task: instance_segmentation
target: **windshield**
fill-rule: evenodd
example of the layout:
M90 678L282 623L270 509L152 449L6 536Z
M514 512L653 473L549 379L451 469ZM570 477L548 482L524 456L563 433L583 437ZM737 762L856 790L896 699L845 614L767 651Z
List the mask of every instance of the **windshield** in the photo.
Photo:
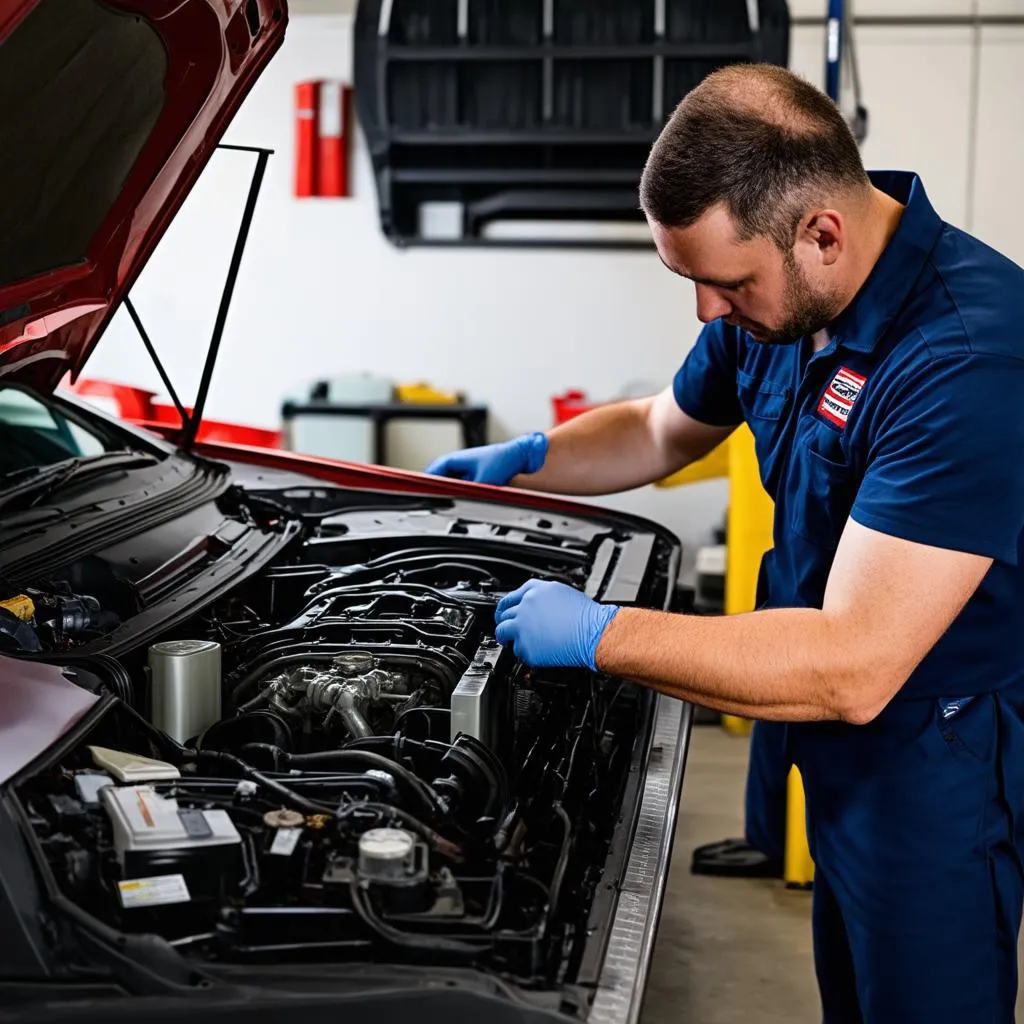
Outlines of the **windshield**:
M62 409L38 395L16 387L2 386L0 390L0 488L6 478L36 468L41 468L73 458L96 456L123 446L113 444L98 431L81 420L74 419Z

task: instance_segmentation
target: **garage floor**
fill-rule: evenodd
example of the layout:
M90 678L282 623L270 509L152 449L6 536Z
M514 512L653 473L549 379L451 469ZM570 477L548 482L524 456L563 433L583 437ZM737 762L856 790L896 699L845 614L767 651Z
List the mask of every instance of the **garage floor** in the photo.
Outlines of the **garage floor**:
M781 882L694 877L689 870L691 850L702 843L742 834L742 801L748 741L730 736L718 727L700 726L694 730L685 776L675 850L641 1024L732 1024L754 1020L761 1024L802 1024L822 1019L813 968L810 927L811 894L787 890ZM1018 997L1016 1020L1024 1022L1024 990Z
M791 1024L820 1020L820 1008L813 968L810 927L811 894L787 890L781 882L706 878L689 873L690 856L695 845L742 834L742 802L748 743L714 726L699 726L694 729L684 780L673 867L670 874L641 1024L730 1024L755 1020L760 1024Z

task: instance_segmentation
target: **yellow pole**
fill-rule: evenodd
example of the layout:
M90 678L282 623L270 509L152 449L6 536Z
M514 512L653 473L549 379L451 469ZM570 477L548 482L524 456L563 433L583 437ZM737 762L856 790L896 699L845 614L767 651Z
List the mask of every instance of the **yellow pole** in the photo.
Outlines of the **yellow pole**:
M755 609L758 575L762 557L772 544L773 503L761 485L753 435L744 423L727 440L729 461L729 501L726 542L725 614L735 614ZM722 715L722 726L728 733L747 736L753 727L751 721L730 715Z
M814 875L814 863L809 850L806 831L805 795L799 770L795 765L790 768L787 785L786 835L783 872L785 884L789 888L806 889L812 886Z

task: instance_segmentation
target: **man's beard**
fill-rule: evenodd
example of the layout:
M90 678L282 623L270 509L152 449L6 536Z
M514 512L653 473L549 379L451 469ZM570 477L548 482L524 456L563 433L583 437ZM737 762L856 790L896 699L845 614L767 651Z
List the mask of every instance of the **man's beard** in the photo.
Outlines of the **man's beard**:
M765 325L742 321L737 325L746 330L758 341L769 344L792 344L823 329L837 317L842 305L834 293L816 293L798 267L791 252L785 254L784 259L787 280L785 298L786 317L780 327L769 329Z

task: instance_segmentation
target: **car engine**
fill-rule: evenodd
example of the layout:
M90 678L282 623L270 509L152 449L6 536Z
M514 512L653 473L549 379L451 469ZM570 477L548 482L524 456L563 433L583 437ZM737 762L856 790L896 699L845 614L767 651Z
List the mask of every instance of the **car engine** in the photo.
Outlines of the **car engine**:
M621 867L622 831L629 832L637 765L649 742L652 695L621 680L583 671L530 671L494 639L494 608L500 597L532 576L565 581L602 600L664 608L671 594L678 550L667 534L480 503L382 498L370 508L311 490L250 499L251 528L272 531L298 516L303 528L267 566L139 643L136 623L175 590L154 584L154 573L132 580L123 551L76 567L59 578L7 581L0 607L0 644L13 655L60 664L68 676L102 695L77 741L21 780L16 791L37 855L61 899L119 934L154 934L209 971L221 965L367 961L478 966L535 986L578 981ZM209 550L207 568L224 552Z

